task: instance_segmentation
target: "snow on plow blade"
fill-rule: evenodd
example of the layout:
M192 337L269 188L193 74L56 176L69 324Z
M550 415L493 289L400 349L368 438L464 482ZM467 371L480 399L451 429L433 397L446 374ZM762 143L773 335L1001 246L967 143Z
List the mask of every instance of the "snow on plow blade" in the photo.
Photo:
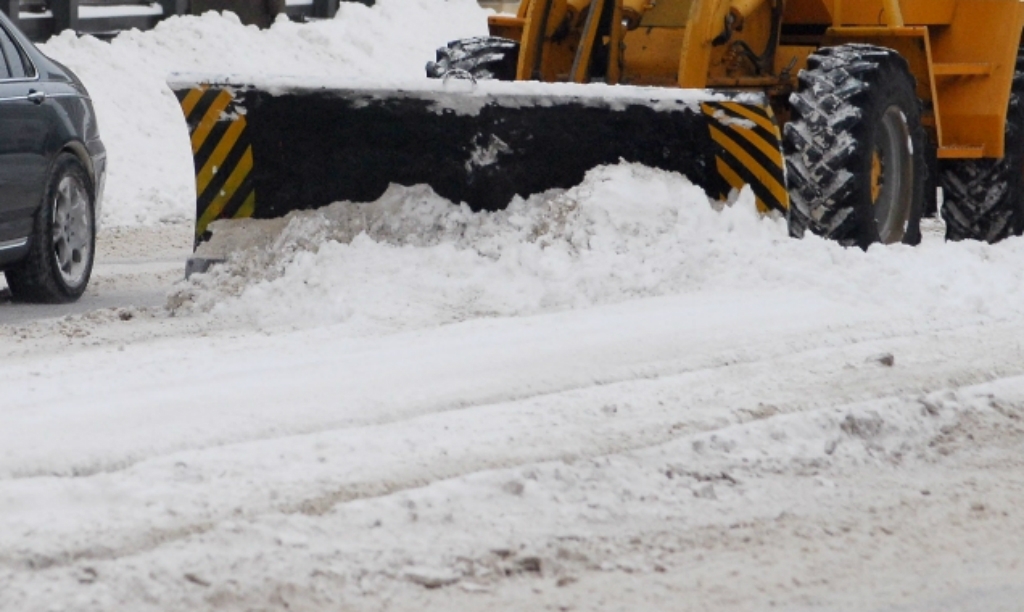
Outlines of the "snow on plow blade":
M209 237L208 225L217 219L282 217L291 211L313 209L341 201L370 202L379 198L391 183L406 185L426 184L452 202L465 202L475 210L503 210L516 195L526 197L552 188L573 188L595 166L627 161L684 174L712 196L721 197L749 183L762 210L785 210L788 206L778 125L763 95L666 89L527 83L428 81L401 89L308 86L302 84L265 86L241 79L178 78L172 84L189 126L197 182L196 245Z

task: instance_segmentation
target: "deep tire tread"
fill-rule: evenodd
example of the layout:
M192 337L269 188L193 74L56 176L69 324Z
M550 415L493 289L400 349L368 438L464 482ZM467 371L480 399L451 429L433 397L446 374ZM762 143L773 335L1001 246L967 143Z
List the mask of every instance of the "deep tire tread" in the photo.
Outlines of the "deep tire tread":
M451 42L437 50L436 61L428 63L426 67L427 76L431 78L442 78L451 70L462 70L481 80L497 80L512 81L516 76L519 53L519 43L505 38L487 36L470 38Z
M941 212L946 224L946 238L951 241L976 240L995 243L1012 236L1021 235L1024 230L1024 53L1018 57L1009 105L1006 126L1006 154L1002 160L943 160L939 169L944 198Z
M785 126L784 139L791 204L789 212L790 234L801 238L807 230L845 245L865 247L878 240L877 231L862 205L868 185L856 168L868 145L864 136L868 119L864 115L875 89L885 74L903 74L912 90L914 81L905 60L895 51L870 45L851 44L820 49L808 58L808 68L798 75L798 91L790 97L792 120ZM919 222L923 203L925 170L922 152L927 138L919 120L919 104L914 96L913 108L907 109L915 152L915 180L921 184L915 187L915 194L920 194L911 205L910 217L903 241L912 245L920 240Z

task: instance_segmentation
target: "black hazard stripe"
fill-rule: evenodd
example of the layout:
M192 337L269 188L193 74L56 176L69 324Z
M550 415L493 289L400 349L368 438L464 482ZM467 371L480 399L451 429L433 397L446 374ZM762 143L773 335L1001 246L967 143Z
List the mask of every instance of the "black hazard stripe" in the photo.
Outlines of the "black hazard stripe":
M785 161L781 150L779 129L769 107L733 102L703 103L703 111L710 120L709 129L714 144L717 168L725 183L735 189L741 189L745 185L750 185L757 199L759 209L765 212L771 210L784 211L788 209L789 201L785 178Z
M253 156L246 118L243 114L232 112L235 102L234 94L228 89L201 87L175 92L189 127L197 187L196 222L196 238L202 237L211 222L218 219L251 217L255 210L255 192L252 178Z

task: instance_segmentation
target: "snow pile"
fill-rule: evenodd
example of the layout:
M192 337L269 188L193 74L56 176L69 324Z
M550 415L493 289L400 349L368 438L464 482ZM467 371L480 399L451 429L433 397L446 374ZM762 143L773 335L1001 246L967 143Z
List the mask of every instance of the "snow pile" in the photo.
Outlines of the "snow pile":
M476 214L445 201L427 188L394 188L372 205L346 203L269 222L253 222L265 232L260 241L208 275L199 276L171 297L172 308L243 317L263 325L328 324L346 322L361 332L418 328L481 317L516 316L687 292L742 292L754 298L783 288L793 295L812 293L841 305L899 318L1006 317L1024 313L1024 276L1015 262L1024 256L1024 242L1015 239L999 245L927 243L918 248L876 246L866 253L811 237L801 241L790 240L783 219L758 216L748 189L729 207L710 202L702 190L681 176L626 163L592 170L581 185L566 192L555 191L514 202L506 212Z
M187 129L176 99L164 81L173 72L278 74L314 78L394 80L424 79L424 63L434 58L435 49L452 39L486 33L486 13L474 0L379 0L373 8L356 3L342 2L336 19L298 25L282 17L267 31L244 25L231 13L169 18L150 32L129 31L108 43L66 31L40 47L45 53L72 68L86 84L96 106L102 134L111 158L103 222L114 226L193 220L195 203L193 169Z
M784 240L785 229L781 221L764 222L738 209L754 206L748 196L740 206L716 214L704 192L681 176L630 164L594 169L580 186L563 193L557 190L525 200L516 199L506 211L477 214L437 196L429 187L394 187L373 204L340 203L318 211L294 213L282 221L247 223L268 228L262 243L234 255L230 264L201 277L171 300L184 307L246 316L263 324L365 322L388 329L428 326L479 317L517 315L619 301L630 296L656 295L687 286L697 286L716 273L716 262L732 265L721 249L733 243L725 234L760 235L764 244ZM240 293L237 299L224 303L224 293ZM699 238L717 234L718 241Z

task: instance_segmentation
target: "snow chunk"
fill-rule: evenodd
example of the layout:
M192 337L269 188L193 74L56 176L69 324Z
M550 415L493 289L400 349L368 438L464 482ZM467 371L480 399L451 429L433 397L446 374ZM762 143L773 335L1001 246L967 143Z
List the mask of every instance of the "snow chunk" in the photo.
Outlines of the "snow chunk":
M790 242L782 219L762 218L756 213L752 194L746 189L733 207L723 207L682 176L636 165L624 163L591 171L579 187L514 200L506 211L478 214L435 195L428 187L392 187L379 201L369 204L340 203L312 212L296 212L275 221L219 222L212 227L215 247L233 254L229 262L181 287L171 298L171 307L179 311L208 310L222 316L244 316L265 325L322 324L349 322L361 329L395 329L453 322L470 318L537 313L699 288L719 275L729 278L730 255L745 241L770 249L773 244Z

